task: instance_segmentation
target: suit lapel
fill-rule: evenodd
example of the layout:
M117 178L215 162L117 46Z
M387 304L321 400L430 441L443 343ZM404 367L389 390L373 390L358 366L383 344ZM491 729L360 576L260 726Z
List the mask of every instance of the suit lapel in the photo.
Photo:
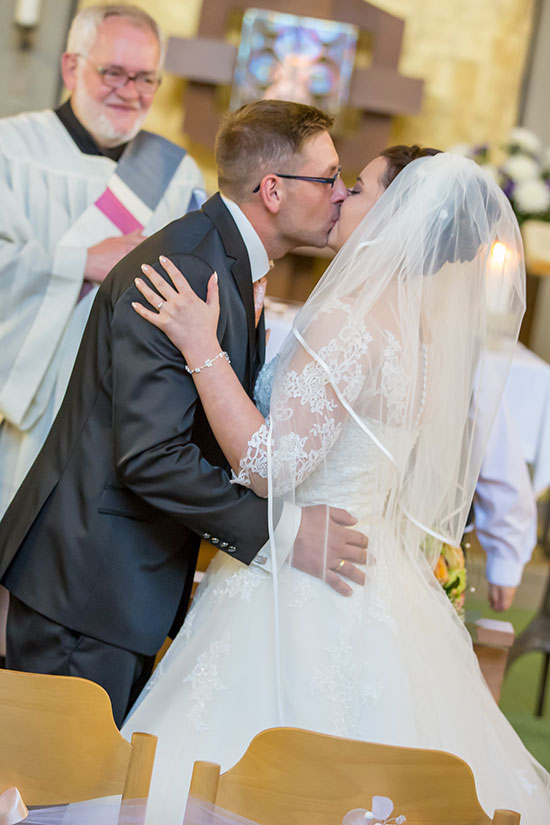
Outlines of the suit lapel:
M248 355L249 381L254 374L254 366L256 347L256 334L253 289L249 258L246 247L234 221L218 192L203 205L202 209L215 225L223 242L225 251L228 257L233 259L231 270L246 311L248 335Z

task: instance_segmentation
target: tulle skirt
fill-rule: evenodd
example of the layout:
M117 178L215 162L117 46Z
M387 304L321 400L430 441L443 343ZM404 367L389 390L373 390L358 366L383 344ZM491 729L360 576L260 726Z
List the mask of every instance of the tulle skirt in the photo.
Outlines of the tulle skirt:
M550 776L533 758L498 708L483 679L468 634L432 574L382 532L369 529L370 552L376 563L367 569L366 587L355 586L352 597L342 597L321 581L286 565L279 573L276 598L272 576L258 566L245 567L221 552L213 561L199 589L183 627L149 682L121 731L128 739L135 730L157 734L159 740L146 823L181 825L194 760L201 759L220 763L224 771L238 761L257 732L278 725L291 726L379 743L446 750L464 759L472 768L481 805L491 817L495 808L509 808L522 813L522 825L547 825L550 821Z

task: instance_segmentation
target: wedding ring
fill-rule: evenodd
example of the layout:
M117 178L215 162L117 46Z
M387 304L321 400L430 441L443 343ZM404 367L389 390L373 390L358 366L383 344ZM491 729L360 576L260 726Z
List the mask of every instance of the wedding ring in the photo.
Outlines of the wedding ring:
M159 312L162 307L164 302L162 301L160 301L157 305L156 307Z
M341 571L345 563L345 559L341 559L337 565L335 569L335 571Z

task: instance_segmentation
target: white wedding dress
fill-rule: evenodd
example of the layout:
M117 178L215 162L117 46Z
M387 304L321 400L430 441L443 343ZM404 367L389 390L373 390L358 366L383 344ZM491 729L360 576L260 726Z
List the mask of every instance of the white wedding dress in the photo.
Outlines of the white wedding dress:
M214 558L196 595L184 625L147 685L140 702L121 731L128 737L135 731L151 732L159 737L147 822L181 825L192 766L196 758L219 762L225 770L238 761L255 733L272 726L287 725L381 743L447 750L467 760L474 773L479 799L490 816L497 807L522 811L522 825L547 825L550 820L550 792L547 774L538 767L498 708L483 680L467 633L427 565L421 571L386 532L382 515L386 492L382 485L385 464L378 450L350 420L323 465L298 488L296 502L303 506L325 502L347 509L359 519L358 527L369 535L369 564L367 588L355 586L352 598L342 597L321 581L291 567L283 566L278 583L281 621L281 648L284 653L283 695L284 717L278 716L274 647L272 577L257 566L246 567L221 552ZM391 478L391 466L387 460L387 479Z
M550 776L529 754L491 696L478 667L470 637L438 583L424 553L428 536L460 541L475 484L494 408L480 410L487 352L496 337L516 336L525 300L520 234L509 203L497 185L471 161L446 155L414 161L397 176L335 258L299 315L283 348L273 384L270 423L251 436L238 479L265 495L267 477L275 515L283 502L300 506L326 504L352 512L369 541L365 587L354 585L351 597L340 596L323 581L290 566L292 548L278 545L277 530L270 529L273 575L258 565L246 567L220 551L200 585L182 629L157 668L122 730L128 739L135 730L157 734L158 742L147 820L148 825L182 824L193 761L200 759L233 766L259 731L274 726L293 726L377 743L446 750L464 759L473 769L479 801L491 817L496 807L520 811L523 825L547 825L550 821ZM510 253L505 266L489 268L487 253L497 237Z

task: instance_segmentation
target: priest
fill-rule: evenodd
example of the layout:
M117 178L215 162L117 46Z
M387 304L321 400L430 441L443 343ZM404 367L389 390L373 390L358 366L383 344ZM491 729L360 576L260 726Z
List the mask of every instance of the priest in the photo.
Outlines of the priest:
M44 441L63 396L95 292L109 270L147 235L202 203L202 177L194 160L181 147L141 129L161 79L163 43L157 23L138 7L124 5L90 6L74 17L61 63L63 80L72 95L59 109L26 113L0 120L0 516L4 511Z
M195 162L182 148L141 128L161 80L164 45L157 23L143 10L131 5L107 5L86 7L73 20L61 66L64 81L71 98L58 109L27 113L0 119L0 518L43 444L64 394L91 305L99 284L111 268L145 237L186 212L199 207L204 200L203 179ZM2 657L7 593L0 587L0 653Z

